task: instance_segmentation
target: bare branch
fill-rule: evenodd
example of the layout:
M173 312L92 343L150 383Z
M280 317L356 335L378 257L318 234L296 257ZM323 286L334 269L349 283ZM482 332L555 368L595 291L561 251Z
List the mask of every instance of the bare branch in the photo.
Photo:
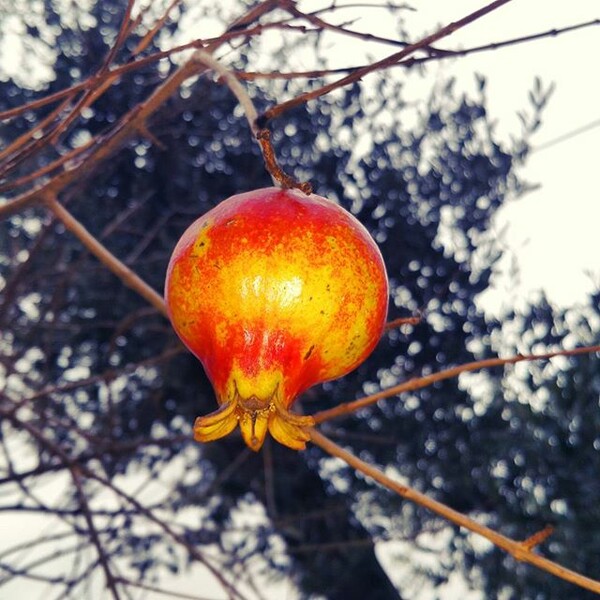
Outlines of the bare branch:
M49 208L54 214L65 226L72 233L78 238L89 251L93 254L128 287L134 290L165 316L167 316L166 306L163 298L133 271L117 258L88 231L54 196L48 196L46 203Z
M264 127L269 121L278 117L288 110L310 101L339 88L358 81L373 71L391 66L418 50L429 46L440 39L449 35L506 4L512 0L495 0L495 1L463 18L446 26L434 33L407 47L400 51L372 64L359 69L337 81L301 95L270 108L259 117L258 121L259 127Z
M405 48L411 45L410 43L398 40L383 37L368 33L351 30L344 26L331 24L317 16L317 11L310 13L304 13L297 8L295 0L282 0L282 7L296 18L305 19L315 26L315 31L329 30L349 37L354 37L369 42L383 43L388 45L399 46ZM435 55L447 53L447 51L438 49L431 46L424 46L422 49Z
M148 46L166 22L174 8L181 3L181 0L172 0L162 16L158 19L153 27L143 37L135 48L132 53L135 56L143 52ZM144 14L140 12L139 18ZM150 3L148 7L153 6Z
M93 148L84 159L60 173L47 182L39 185L33 189L0 206L0 220L34 203L42 201L49 197L57 197L63 189L73 181L92 164L96 167L115 153L131 136L144 127L146 120L161 107L164 102L179 89L180 85L189 78L202 73L207 69L191 58L154 91L148 99L132 108L121 120L110 135L101 135L96 138ZM245 27L276 7L277 0L267 0L256 6L231 25L228 30ZM206 47L206 52L212 52L223 43L221 38Z
M506 537L435 500L407 486L401 485L370 464L366 463L330 440L325 436L314 429L310 429L311 440L328 454L341 459L353 468L371 478L386 488L403 497L441 516L447 520L487 539L495 545L512 555L516 560L531 564L545 571L585 589L600 593L600 581L593 580L534 553L527 540L523 542L516 541Z
M76 489L82 511L88 527L90 538L97 551L99 560L105 573L106 583L111 592L112 596L115 600L120 600L121 596L117 587L117 583L113 574L109 558L105 551L94 522L93 518L82 483L79 468L75 465L70 465L70 470Z
M319 412L313 415L316 425L335 418L351 414L361 409L375 404L378 400L398 395L402 393L426 387L436 382L456 377L462 373L512 364L525 361L546 360L558 356L573 356L600 352L600 345L596 345L567 350L561 350L545 353L526 355L518 355L507 358L495 358L476 361L454 367L429 375L416 378L354 401L342 404L330 409Z
M406 317L398 318L388 322L385 326L385 330L388 331L401 327L405 325L415 325L419 324L422 320L422 315L418 315L413 317Z

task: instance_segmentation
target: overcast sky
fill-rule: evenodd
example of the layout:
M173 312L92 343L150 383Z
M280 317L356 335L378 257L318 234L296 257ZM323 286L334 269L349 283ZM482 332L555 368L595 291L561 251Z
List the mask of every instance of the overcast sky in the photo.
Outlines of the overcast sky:
M600 54L600 26L594 26L571 33L438 64L437 68L469 81L474 70L487 75L491 114L498 119L498 128L500 132L518 131L516 112L527 105L527 94L537 74L545 84L556 83L556 89L544 114L543 125L532 141L541 148L531 155L522 173L528 181L540 184L540 188L501 210L496 223L497 230L509 222L508 241L521 269L521 279L518 287L506 279L497 281L498 293L488 297L489 306L497 307L503 301L525 296L542 287L553 301L566 305L585 301L586 293L600 285L600 237L597 230L600 219L600 199L598 189L598 174L600 170L600 126L600 101L600 74L592 65ZM443 47L465 47L540 32L600 18L600 3L587 0L572 0L568 2L540 2L536 0L515 0L439 43ZM431 30L435 23L448 23L484 5L482 1L458 0L443 3L438 0L418 0L412 4L420 10L409 16L409 21ZM587 126L588 131L542 148L545 144Z

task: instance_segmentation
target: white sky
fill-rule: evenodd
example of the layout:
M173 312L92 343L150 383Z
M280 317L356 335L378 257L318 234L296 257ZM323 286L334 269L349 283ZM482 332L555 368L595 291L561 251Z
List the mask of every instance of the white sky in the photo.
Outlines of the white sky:
M584 302L586 293L600 284L600 237L598 233L600 210L597 176L600 169L600 126L587 132L532 154L522 172L525 179L541 185L539 189L504 207L499 213L496 226L499 231L504 224L509 223L508 241L522 271L519 285L505 278L497 281L498 293L487 295L486 307L493 308L541 288L545 289L551 300L564 305ZM527 105L527 92L537 74L545 84L556 82L556 89L544 113L542 126L533 139L534 145L540 145L600 119L600 75L593 65L600 54L600 26L588 28L534 42L461 58L452 63L440 63L439 68L469 82L474 71L487 75L490 112L498 121L498 130L519 132L516 112ZM600 17L600 3L587 0L541 3L537 0L515 0L439 43L440 47L465 47L560 28ZM482 1L460 0L445 2L433 0L418 0L412 4L420 10L409 22L418 22L430 32L435 23L448 23L484 5Z

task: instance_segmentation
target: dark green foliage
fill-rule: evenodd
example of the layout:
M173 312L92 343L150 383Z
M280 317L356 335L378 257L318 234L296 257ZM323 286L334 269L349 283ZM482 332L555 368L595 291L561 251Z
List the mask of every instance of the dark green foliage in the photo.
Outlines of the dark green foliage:
M186 475L161 508L175 513L193 505L205 511L203 521L186 529L185 539L198 547L220 543L236 563L259 555L267 573L291 575L306 595L321 594L329 598L397 598L397 593L376 560L373 543L390 539L415 539L419 532L442 527L440 521L326 459L315 448L297 454L272 442L257 456L245 449L238 435L200 448L188 440L194 417L214 410L213 394L197 360L184 352L167 322L90 255L72 235L38 209L0 223L0 275L5 282L0 303L0 322L6 361L22 358L20 393L39 393L33 420L45 437L110 476L142 468L158 474L193 446ZM366 363L343 379L306 392L302 408L309 413L429 372L492 354L492 336L510 330L519 340L516 351L538 350L569 340L576 344L598 341L598 297L585 312L557 313L542 301L524 315L509 315L504 323L486 321L474 302L487 287L500 251L485 235L493 216L509 194L521 189L513 167L527 152L526 136L509 149L496 140L486 112L485 97L469 98L456 93L451 83L427 104L407 128L401 86L382 76L372 97L357 86L291 113L274 124L274 144L284 167L354 212L373 234L384 254L392 286L390 318L423 314L420 324L389 332ZM412 485L516 538L524 538L551 522L558 528L546 550L557 561L598 578L600 431L598 358L591 356L554 365L528 365L507 378L492 370L476 394L453 379L400 398L392 398L354 416L328 425L327 433L373 463L392 467ZM233 193L270 185L259 153L228 89L202 78L179 97L171 99L147 125L161 146L140 138L65 193L64 200L75 216L115 254L158 291L162 289L166 264L176 240L193 219ZM458 569L488 598L546 599L587 596L547 574L516 564L496 549L477 553L468 538L455 531L451 544L439 554L439 566L425 575L438 588ZM98 2L93 9L104 30L62 28L57 40L56 80L42 92L31 92L10 81L0 82L0 111L68 86L98 69L119 21L118 3ZM182 562L163 535L134 533L135 517L123 513L111 525L110 552L127 557L142 579L181 568ZM144 98L165 75L156 65L127 76L104 96L65 144L76 144L78 135L103 131ZM268 516L242 541L227 536L234 529L232 511L258 502ZM523 117L534 131L547 95L538 83L532 94L533 108ZM21 118L3 127L2 139L12 139L31 125ZM251 89L259 106L268 106L277 91L266 86ZM363 130L371 131L372 149L362 156L352 151ZM40 465L53 461L46 448L38 446ZM178 439L163 445L157 427ZM75 426L89 434L84 441ZM53 159L50 150L40 163Z

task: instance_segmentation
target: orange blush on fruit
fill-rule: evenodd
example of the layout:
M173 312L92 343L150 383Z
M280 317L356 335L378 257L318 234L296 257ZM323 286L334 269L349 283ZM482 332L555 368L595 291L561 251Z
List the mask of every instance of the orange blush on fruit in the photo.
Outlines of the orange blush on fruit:
M253 451L262 447L267 431L279 442L293 449L303 449L310 436L305 429L313 424L312 418L289 411L299 395L313 385L345 375L364 361L373 350L383 331L387 315L388 283L383 259L373 239L356 218L335 203L314 194L307 195L297 190L266 188L230 197L195 221L185 232L172 253L167 272L165 295L172 326L188 348L200 360L214 388L219 408L208 416L198 417L193 428L196 441L206 442L226 436L239 425L244 441Z

